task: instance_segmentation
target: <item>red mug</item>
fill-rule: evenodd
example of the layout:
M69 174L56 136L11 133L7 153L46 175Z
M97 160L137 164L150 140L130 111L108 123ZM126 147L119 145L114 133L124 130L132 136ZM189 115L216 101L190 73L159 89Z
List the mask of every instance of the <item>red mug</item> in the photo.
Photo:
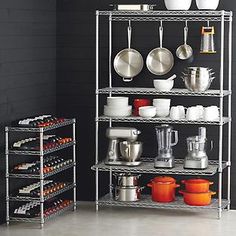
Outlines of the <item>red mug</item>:
M134 104L134 109L133 114L134 116L138 116L139 114L139 108L145 106L149 106L151 105L151 101L148 99L134 99L133 106Z

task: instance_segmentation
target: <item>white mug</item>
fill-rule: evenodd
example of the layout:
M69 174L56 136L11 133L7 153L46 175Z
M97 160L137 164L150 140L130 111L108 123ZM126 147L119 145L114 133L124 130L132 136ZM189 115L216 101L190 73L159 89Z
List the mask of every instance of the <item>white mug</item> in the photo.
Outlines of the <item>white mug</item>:
M173 120L180 120L182 116L181 111L178 106L173 106L172 108L171 106L170 113L170 118Z
M185 110L188 108L183 107L185 106L179 105L177 106L180 112L180 119L185 119Z
M198 110L199 114L199 118L202 119L203 119L204 113L204 107L201 105L197 105L196 107Z
M219 120L220 112L219 108L216 106L208 106L210 107L206 107L204 110L204 115L203 117L205 121L215 121Z
M197 107L193 106L194 107L190 107L187 109L186 118L188 120L197 120L201 117L199 117L199 112Z
M169 116L170 110L168 106L168 108L166 107L161 107L157 106L156 109L156 113L157 117L165 117Z

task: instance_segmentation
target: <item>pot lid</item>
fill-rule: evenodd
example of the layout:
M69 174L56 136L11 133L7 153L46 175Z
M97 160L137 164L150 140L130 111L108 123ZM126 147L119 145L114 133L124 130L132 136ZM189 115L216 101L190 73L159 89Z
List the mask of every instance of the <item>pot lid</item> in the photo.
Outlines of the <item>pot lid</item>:
M152 182L156 183L160 183L167 184L174 183L177 181L173 178L168 176L157 176L159 177L155 177L152 181Z
M190 179L185 181L185 183L192 184L196 184L209 183L209 180L199 178L197 179Z

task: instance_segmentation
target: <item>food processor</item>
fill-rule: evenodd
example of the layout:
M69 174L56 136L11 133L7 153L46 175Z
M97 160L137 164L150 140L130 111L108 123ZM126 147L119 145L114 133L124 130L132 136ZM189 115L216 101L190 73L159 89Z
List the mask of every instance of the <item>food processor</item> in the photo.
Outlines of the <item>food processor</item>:
M199 127L197 136L188 137L187 140L187 147L188 153L186 157L185 158L184 164L184 168L189 169L206 169L208 166L208 157L206 152L207 146L206 132L206 128L204 127Z

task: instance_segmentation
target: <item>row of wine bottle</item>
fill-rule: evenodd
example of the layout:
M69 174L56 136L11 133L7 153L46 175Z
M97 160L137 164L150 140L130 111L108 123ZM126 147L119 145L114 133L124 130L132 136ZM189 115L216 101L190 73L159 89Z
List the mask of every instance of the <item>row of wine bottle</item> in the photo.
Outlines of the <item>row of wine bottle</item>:
M53 193L58 191L62 189L71 184L72 183L64 182L55 182L52 180L46 180L44 181L43 192L43 196L46 196ZM20 197L21 196L36 197L38 197L40 196L40 182L36 182L36 183L31 184L19 189L18 193Z
M42 116L31 117L20 120L17 123L18 126L31 127L46 127L60 123L65 121L65 118L58 118L54 116L50 115L40 115Z
M59 146L67 143L72 142L73 139L71 138L66 138L68 137L62 138L61 137L54 135L44 135L43 138L43 149L45 150L55 148ZM33 137L34 138L29 138L18 141L13 144L13 149L28 150L28 151L33 150L40 150L40 140L37 136L37 138Z
M18 217L31 218L40 216L40 202L36 201L32 201L32 202L27 203L17 208L13 211L14 216ZM54 199L53 201L44 203L44 217L45 217L49 216L70 205L74 201L59 198L58 199Z
M74 161L71 159L66 160L60 157L56 156L46 156L48 157L44 157L43 164L43 172L44 174L52 172L70 164ZM36 161L32 162L26 162L15 165L11 172L13 173L20 174L39 174L40 172L40 161Z

